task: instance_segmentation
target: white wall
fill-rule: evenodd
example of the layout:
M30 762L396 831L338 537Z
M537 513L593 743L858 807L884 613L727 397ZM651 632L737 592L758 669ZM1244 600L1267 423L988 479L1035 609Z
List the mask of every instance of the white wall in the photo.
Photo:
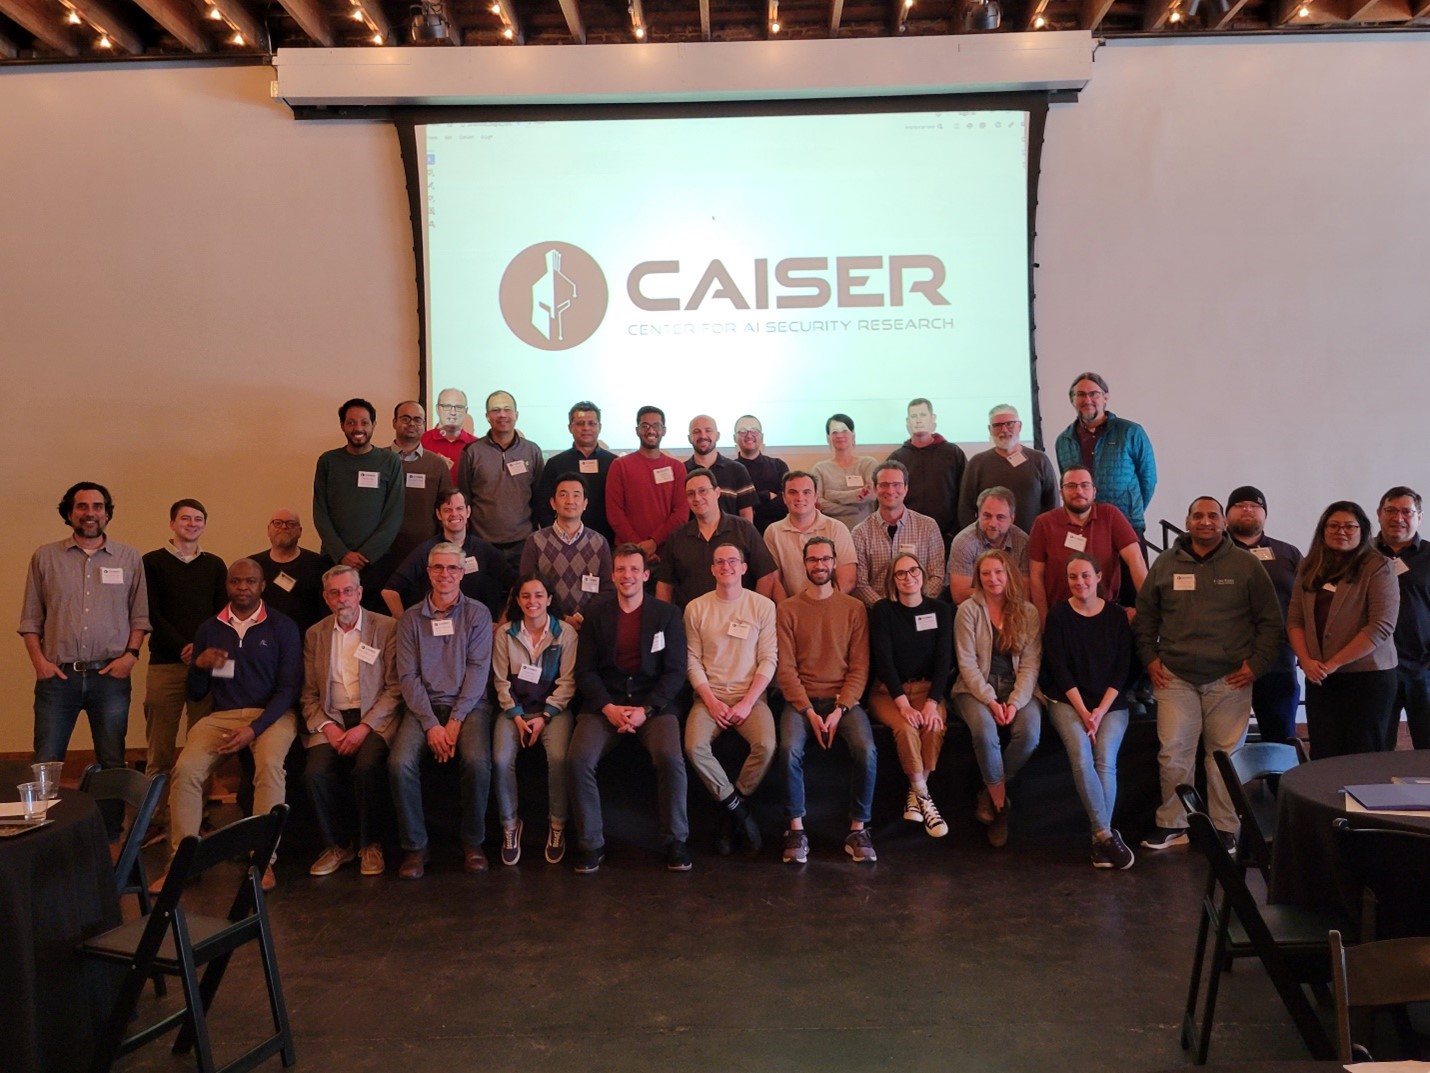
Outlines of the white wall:
M148 550L165 540L168 502L195 494L211 509L209 548L228 558L261 549L268 510L289 503L309 519L311 459L338 440L334 406L352 393L385 407L416 390L418 361L411 241L396 140L389 128L359 124L299 124L269 98L270 69L132 66L0 69L0 183L7 209L0 277L0 342L13 443L0 461L6 516L0 531L0 606L16 621L29 552L66 532L53 507L64 487L81 477L109 484L118 502L113 537ZM1430 487L1418 441L1429 377L1416 362L1430 244L1430 114L1425 35L1113 44L1098 51L1091 83L1077 104L1053 108L1044 155L1037 257L1039 375L1048 441L1071 415L1064 397L1071 375L1090 366L1112 382L1114 409L1147 425L1164 472L1151 517L1178 517L1193 494L1256 482L1270 498L1272 532L1304 543L1319 507L1343 495L1371 503L1392 482ZM0 707L0 752L30 748L30 669L17 636L0 647L8 703ZM137 688L129 744L144 740Z

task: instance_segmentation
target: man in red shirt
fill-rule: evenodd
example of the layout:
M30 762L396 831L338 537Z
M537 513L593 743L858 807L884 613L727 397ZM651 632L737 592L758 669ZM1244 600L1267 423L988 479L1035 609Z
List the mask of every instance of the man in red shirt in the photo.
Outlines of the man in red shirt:
M1066 565L1071 552L1082 551L1093 557L1101 567L1106 600L1116 603L1121 580L1120 561L1124 564L1135 589L1140 590L1147 573L1138 536L1124 515L1109 503L1096 503L1096 491L1090 471L1079 466L1064 471L1061 482L1063 506L1039 515L1033 524L1028 547L1031 599L1045 622L1049 608L1068 598Z
M650 562L658 561L666 538L689 518L689 510L684 491L684 465L659 449L666 430L664 411L655 406L644 406L637 412L637 429L640 445L638 449L617 459L611 464L606 483L607 519L614 533L616 544L631 543L640 546Z
M475 441L476 437L465 429L464 424L468 410L468 401L464 392L454 388L446 388L439 393L436 405L438 424L422 434L420 442L423 449L441 456L448 461L449 468L454 468L467 444Z

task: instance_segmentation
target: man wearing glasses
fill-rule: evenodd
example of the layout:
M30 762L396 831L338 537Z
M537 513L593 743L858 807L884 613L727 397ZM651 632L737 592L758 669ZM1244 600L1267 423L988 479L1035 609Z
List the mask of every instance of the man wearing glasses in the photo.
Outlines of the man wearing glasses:
M420 441L424 450L439 455L447 460L449 469L454 469L466 445L475 441L476 437L465 429L464 424L468 411L468 400L464 392L454 388L446 388L439 393L436 404L438 425L423 433Z
M997 485L1012 493L1013 517L1023 519L1026 526L1039 515L1057 506L1058 482L1056 470L1047 455L1021 443L1022 423L1015 408L1005 404L996 406L990 411L988 428L992 447L969 458L959 490L958 525L966 527L979 520L978 503L980 493Z
M658 407L644 406L637 413L638 449L614 460L608 473L606 491L607 516L617 545L627 543L638 545L645 554L648 565L659 561L666 539L690 516L683 481L684 468L680 461L660 450L666 428L664 412Z
M326 615L326 608L322 594L322 576L327 566L322 556L299 545L303 530L298 514L289 508L279 508L273 512L267 527L269 549L249 557L259 565L265 580L265 603L292 619L302 633Z
M905 501L908 490L908 472L901 462L891 460L879 465L874 475L877 510L853 529L851 534L857 557L857 577L853 593L868 609L883 598L883 580L894 557L899 554L915 554L927 567L923 587L924 596L938 599L944 587L945 551L944 539L936 520L906 507Z
M519 415L514 397L506 391L495 391L486 398L486 412L490 432L465 447L457 466L456 486L465 493L472 512L471 527L478 535L502 551L512 572L517 570L525 541L534 530L532 509L536 490L540 485L544 468L544 456L539 445L521 435L515 426Z
M1069 466L1079 466L1091 472L1096 483L1098 499L1119 509L1140 537L1147 530L1146 510L1157 488L1157 460L1152 453L1152 442L1138 423L1122 419L1106 407L1110 397L1106 380L1094 373L1078 373L1067 392L1077 413L1077 420L1059 433L1057 443L1058 468L1067 473Z
M889 460L901 463L907 470L907 502L913 509L933 519L937 525L945 547L957 528L957 499L966 464L965 452L936 432L937 418L927 398L915 398L908 403L906 421L909 438L889 455ZM944 547L938 552L931 561L942 560Z
M782 480L789 467L782 459L764 454L764 440L761 422L755 416L747 414L737 419L735 427L735 439L739 460L748 472L756 490L756 502L753 519L757 529L762 535L770 525L787 516L782 494Z
M1119 566L1124 563L1134 591L1140 590L1148 573L1137 534L1121 511L1106 502L1097 502L1098 490L1088 469L1076 466L1064 471L1061 487L1063 506L1042 514L1033 523L1028 546L1030 598L1045 623L1049 608L1069 597L1066 576L1067 561L1072 552L1081 551L1095 558L1102 572L1105 599L1116 604L1122 581Z
M1394 640L1398 655L1397 692L1393 710L1398 721L1400 711L1404 710L1414 749L1430 748L1430 547L1417 533L1422 514L1422 497L1410 487L1395 486L1382 496L1378 510L1379 532L1375 541L1376 548L1390 560L1398 579L1401 597Z
M434 513L439 495L453 487L450 466L442 456L426 451L421 444L421 437L425 424L425 410L417 401L404 401L394 408L393 418L394 440L391 449L401 460L404 474L403 507L403 522L389 552L389 562L395 566L401 564L416 547L435 534Z

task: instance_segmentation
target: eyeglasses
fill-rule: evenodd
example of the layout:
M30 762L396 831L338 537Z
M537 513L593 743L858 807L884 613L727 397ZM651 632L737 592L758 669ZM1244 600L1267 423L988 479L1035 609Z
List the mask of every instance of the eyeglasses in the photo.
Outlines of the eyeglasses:
M424 415L400 415L395 418L397 422L419 424L424 422Z
M459 412L467 410L467 406L464 404L446 404L438 403L437 408L441 410L455 411Z
M446 573L453 574L460 574L464 573L464 565L458 564L449 565L437 564L430 564L427 569L429 573L440 574Z
M637 430L642 432L653 431L662 431L665 427L664 423L641 422L637 426Z
M1074 391L1073 398L1079 400L1097 400L1105 397L1105 393L1099 390L1093 391Z
M1420 514L1419 510L1415 508L1395 508L1386 506L1379 509L1379 513L1384 516L1403 518L1407 519L1412 518Z
M1086 489L1091 489L1095 486L1090 482L1064 482L1061 487L1065 490Z
M998 422L994 422L989 425L990 429L995 431L1002 430L1011 430L1015 428L1021 423L1018 419Z
M915 566L903 569L895 570L893 575L896 580L906 580L919 577L923 572L920 567Z
M1324 529L1328 532L1353 533L1360 530L1361 526L1357 523L1353 522L1348 523L1342 522L1327 522Z
M326 589L324 595L330 598L353 596L360 592L360 588L356 586L348 586L341 588L332 588Z
M291 521L275 519L269 522L270 527L277 528L282 530L301 529L301 523L297 521Z
M735 430L735 435L737 436L758 435L760 431L758 428L745 428Z
M835 560L834 556L807 556L803 559L806 564L819 565L832 564Z
M743 561L738 557L719 557L712 560L714 565L724 567L738 565Z

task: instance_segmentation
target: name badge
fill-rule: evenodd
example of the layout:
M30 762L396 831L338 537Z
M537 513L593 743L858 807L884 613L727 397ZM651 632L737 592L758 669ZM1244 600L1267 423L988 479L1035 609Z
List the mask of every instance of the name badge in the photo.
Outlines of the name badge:
M663 651L666 647L664 631L657 631L653 636L651 652L656 653Z
M1196 576L1193 574L1173 574L1173 591L1194 591L1196 587Z
M520 668L518 672L518 679L525 682L532 683L537 683L540 681L541 669L538 665L534 665L529 663L524 663Z
M845 475L845 484L847 489L858 489L862 488L864 484L864 480L862 476L858 474Z
M1328 582L1322 585L1323 590L1334 594L1337 590L1337 585L1334 583Z
M465 556L463 562L463 569L464 575L469 575L478 572L479 566L478 560L473 556Z
M674 478L672 468L668 466L664 466L654 470L653 475L654 482L658 485L672 482Z
M1391 560L1395 575L1399 576L1408 572L1409 568L1403 559L1397 558Z
M515 476L525 475L528 471L528 466L526 461L522 459L517 459L507 463L506 468L510 475Z
M1085 551L1087 546L1087 536L1069 532L1065 538L1064 546L1075 551Z
M425 489L426 485L426 475L423 473L410 472L405 474L405 486L409 488Z
M1007 463L1012 467L1016 468L1026 462L1026 457L1020 450L1006 457Z
M906 543L898 545L898 553L901 555L911 555L916 554L916 549L915 545Z
M1261 561L1272 561L1274 557L1273 549L1266 547L1257 547L1249 549L1252 555Z
M746 622L734 621L729 624L727 631L729 636L739 639L747 639L750 634L750 624Z
M355 654L357 659L364 664L371 665L375 664L380 654L380 649L365 643L360 643L356 650Z
M599 592L600 586L600 580L599 576L590 574L585 574L581 576L581 591L584 593L595 593Z
M357 486L361 488L371 488L375 489L379 487L379 483L380 475L379 471L358 471L357 476Z
M584 474L599 473L599 459L591 458L593 459L582 459L578 461L578 468L579 472Z
M443 619L431 619L432 631L432 635L437 637L454 635L454 622L449 618Z
M111 585L120 585L124 584L124 573L122 567L101 567L101 580L102 584Z
M294 588L296 584L296 579L284 572L280 572L274 579L274 584L279 588L286 592L291 592Z
M236 667L236 660L229 659L217 667L211 670L211 676L215 678L232 679L235 677Z
M932 613L924 613L915 616L915 625L917 633L937 629L936 614Z

